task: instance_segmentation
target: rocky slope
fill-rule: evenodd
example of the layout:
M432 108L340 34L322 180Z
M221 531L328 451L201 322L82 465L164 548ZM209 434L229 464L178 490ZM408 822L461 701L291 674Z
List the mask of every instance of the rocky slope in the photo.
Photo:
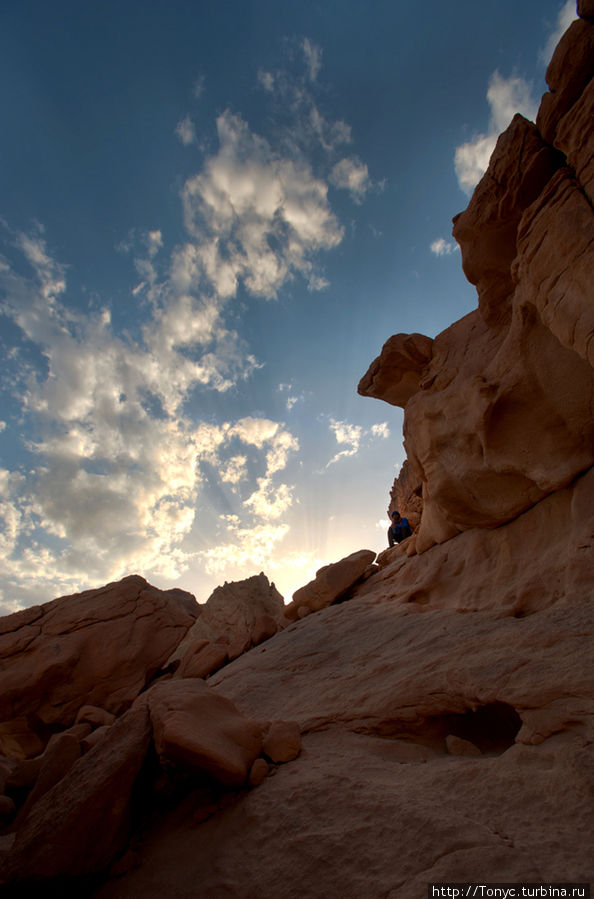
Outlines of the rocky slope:
M582 882L594 880L591 847L594 782L593 588L594 492L593 354L594 10L589 0L580 0L581 17L563 37L547 73L549 86L535 126L517 116L499 141L489 169L454 228L467 276L478 287L478 309L432 340L418 334L392 336L360 385L361 392L404 407L408 461L390 499L418 526L412 538L378 556L364 549L322 570L285 605L263 575L223 587L201 608L183 591L161 592L138 577L0 619L0 856L0 881L7 896L58 888L62 896L273 899L352 897L417 899L431 882Z

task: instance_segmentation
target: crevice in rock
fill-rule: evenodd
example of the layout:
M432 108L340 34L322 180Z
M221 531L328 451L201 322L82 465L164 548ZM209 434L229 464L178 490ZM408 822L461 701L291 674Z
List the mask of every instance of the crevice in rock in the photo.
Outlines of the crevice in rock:
M448 713L428 717L416 724L399 719L359 722L352 730L356 733L362 733L389 740L400 740L419 744L442 753L449 752L446 741L449 736L470 744L478 750L476 755L493 756L502 754L514 744L515 738L523 723L521 717L513 706L503 702L493 702L469 710L462 714ZM461 751L452 754L469 755L473 753Z

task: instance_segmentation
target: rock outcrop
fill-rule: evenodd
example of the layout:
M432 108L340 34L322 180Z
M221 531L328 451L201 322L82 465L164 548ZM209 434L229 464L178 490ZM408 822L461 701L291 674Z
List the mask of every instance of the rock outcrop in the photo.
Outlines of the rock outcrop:
M297 757L301 747L299 724L285 720L250 720L228 699L212 691L202 679L228 660L233 638L240 646L235 655L275 634L282 619L283 599L263 575L223 587L211 607L199 607L191 595L180 590L161 591L136 576L0 619L3 659L0 708L6 719L0 722L0 834L0 883L4 894L27 895L49 885L63 895L92 889L95 876L121 855L113 869L121 874L133 865L134 853L125 852L132 822L143 812L192 787L201 793L192 806L195 821L214 815L229 792L256 787L279 765ZM181 644L202 612L206 624L228 641L223 643L192 639L182 653L182 664L172 673L169 658ZM227 609L220 596L230 598Z
M461 247L464 271L478 291L478 309L434 338L430 358L421 370L416 359L407 370L403 353L398 367L391 362L395 347L419 341L419 335L392 337L361 382L359 392L405 407L405 446L412 477L422 484L422 517L414 545L419 553L472 527L496 528L519 515L546 496L565 487L594 464L594 306L591 295L594 260L594 216L592 210L594 133L593 24L583 20L574 22L557 47L546 76L552 90L544 96L536 126L517 115L499 139L489 165L466 210L455 218L453 233Z
M293 601L285 608L285 614L288 619L293 620L304 616L310 612L325 608L333 603L362 578L375 560L376 553L370 550L360 550L335 563L328 564L317 571L315 579L297 590L293 595Z
M242 581L227 583L215 589L205 604L200 607L200 617L169 658L168 664L183 659L188 653L193 656L200 641L227 647L227 658L232 659L275 633L285 624L284 615L285 608L282 596L264 574L260 574Z
M398 511L402 517L406 517L414 534L421 520L423 507L422 494L423 484L419 477L413 474L409 461L405 460L396 479L395 479L390 492L390 499L388 511L388 516L394 511Z
M92 705L117 715L132 703L140 691L164 664L196 619L199 608L192 595L181 590L159 591L137 575L118 582L73 596L63 597L0 619L0 752L17 757L31 757L41 752L53 730L72 724L82 705Z

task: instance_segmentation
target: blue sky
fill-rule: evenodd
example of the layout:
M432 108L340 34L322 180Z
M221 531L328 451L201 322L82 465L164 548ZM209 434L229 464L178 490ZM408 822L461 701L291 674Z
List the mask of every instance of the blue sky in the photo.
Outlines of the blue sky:
M4 0L0 14L1 169L0 174L0 609L3 613L138 572L160 587L181 586L205 601L215 585L265 571L287 599L322 565L361 548L384 548L389 488L403 460L401 410L356 395L357 383L390 334L417 331L433 336L476 306L475 290L465 281L451 233L451 217L465 207L500 132L517 110L534 117L552 47L576 13L573 0L503 0L487 5L471 0L412 2L197 0L94 2Z

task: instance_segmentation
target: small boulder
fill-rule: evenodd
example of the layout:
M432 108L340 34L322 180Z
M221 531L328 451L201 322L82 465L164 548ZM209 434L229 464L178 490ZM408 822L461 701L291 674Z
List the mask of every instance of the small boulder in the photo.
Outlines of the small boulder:
M460 756L481 756L482 754L480 749L472 742L450 734L446 738L446 746L449 754Z
M284 763L294 760L300 754L302 745L300 725L294 721L282 721L278 720L272 722L265 734L262 749L264 755L274 763Z
M76 723L88 723L94 728L106 725L110 725L116 720L113 714L103 709L96 706L84 705L79 710L76 717Z
M254 787L259 786L267 778L269 771L269 766L265 759L261 758L257 758L254 762L250 770L248 781L249 786Z

